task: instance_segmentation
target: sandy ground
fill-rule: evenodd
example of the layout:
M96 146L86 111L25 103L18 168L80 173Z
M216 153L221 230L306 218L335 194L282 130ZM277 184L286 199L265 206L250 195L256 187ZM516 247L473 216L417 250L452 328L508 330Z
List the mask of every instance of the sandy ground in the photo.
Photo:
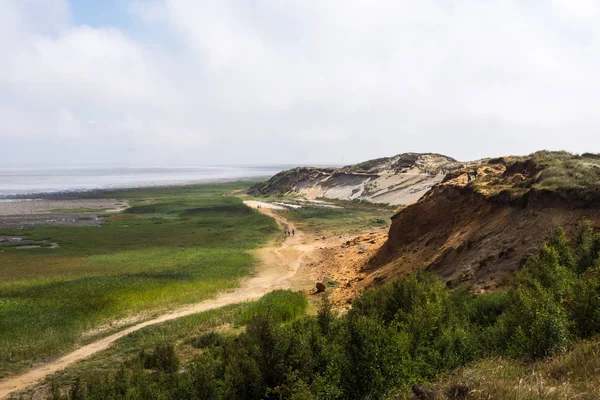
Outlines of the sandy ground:
M4 399L11 393L21 391L39 382L48 376L72 364L107 348L117 340L142 328L178 318L231 304L254 300L273 290L292 287L291 279L300 267L306 255L311 253L319 246L312 238L308 238L301 232L296 230L296 236L287 237L281 244L267 246L256 251L261 265L253 276L242 281L240 288L227 293L222 293L216 298L185 307L158 317L135 325L82 347L53 361L38 366L19 376L0 381L0 399ZM260 204L260 211L267 215L272 216L282 227L287 226L291 229L296 229L294 225L273 212L273 206L267 203L248 201L247 205L255 208Z
M39 200L22 200L0 201L0 216L28 215L35 214L48 213L54 210L69 209L104 209L108 212L113 211L119 211L126 207L126 202L112 199L76 199L54 200L41 199Z
M312 294L315 290L315 282L323 282L327 287L325 292L334 307L343 313L350 308L353 300L359 293L358 284L368 276L361 269L379 249L387 238L387 228L378 228L360 236L348 235L314 238L313 240L318 246L309 254L297 273L292 279L292 286L296 289L303 290Z
M258 205L259 207L260 205L262 210L283 210L287 209L283 206L271 203L264 202L258 201L247 200L243 202L249 207L258 209Z
M0 229L18 229L43 226L99 226L102 221L96 217L101 213L109 213L120 212L128 207L128 202L109 199L69 199L55 200L41 199L39 200L28 200L0 201ZM87 209L102 210L102 212L61 212L56 210L76 210L79 209Z

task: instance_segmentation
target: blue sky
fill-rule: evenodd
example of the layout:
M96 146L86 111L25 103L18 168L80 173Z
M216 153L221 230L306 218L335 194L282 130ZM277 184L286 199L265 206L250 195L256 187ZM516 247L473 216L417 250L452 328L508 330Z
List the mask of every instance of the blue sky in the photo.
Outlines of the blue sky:
M463 160L532 152L541 149L565 149L573 152L600 151L600 82L596 77L600 66L600 3L596 0L552 0L534 3L515 0L496 2L445 0L351 0L339 1L307 0L94 0L1 0L0 9L0 138L3 165L52 164L187 165L210 164L343 164L410 151L442 153Z
M108 26L126 29L131 25L131 16L128 10L129 6L129 2L122 0L68 0L72 11L73 23L77 25L89 25L95 27L106 27Z

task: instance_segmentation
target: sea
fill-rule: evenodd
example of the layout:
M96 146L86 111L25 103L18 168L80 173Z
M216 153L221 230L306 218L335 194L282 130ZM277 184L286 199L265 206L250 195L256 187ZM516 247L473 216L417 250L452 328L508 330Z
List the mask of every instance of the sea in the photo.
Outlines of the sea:
M250 178L267 178L287 168L286 166L190 166L186 167L60 167L38 168L0 168L0 201L9 201L62 193L73 193L98 190L190 185L195 184L231 181Z

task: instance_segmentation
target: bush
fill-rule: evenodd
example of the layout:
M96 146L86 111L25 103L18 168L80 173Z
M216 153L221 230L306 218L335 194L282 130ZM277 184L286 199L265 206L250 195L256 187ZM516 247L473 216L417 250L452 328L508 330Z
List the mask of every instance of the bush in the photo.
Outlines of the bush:
M195 338L191 340L191 344L193 347L202 349L207 347L211 347L220 346L222 342L221 335L215 332L211 332L205 333L200 336Z
M179 368L179 360L175 352L174 345L167 343L157 344L153 354L146 354L143 350L140 354L140 359L144 367L148 369L155 369L162 372L171 374L177 372Z
M383 326L375 320L364 316L358 316L348 319L342 341L344 361L341 366L341 387L345 398L352 399L360 399L369 396L377 397L378 394L383 393L395 386L402 385L414 378L411 374L414 369L412 366L413 362L409 353L410 341L409 336L391 328Z
M578 281L574 287L572 292L567 301L567 308L573 321L575 333L584 339L600 332L600 266L597 267L586 272L582 280Z
M580 225L575 235L575 259L577 272L583 274L585 271L594 267L600 250L600 235L594 233L594 228L592 224L589 220L583 220Z
M500 319L499 324L501 336L505 353L514 357L520 357L525 356L535 358L545 357L565 348L569 345L571 338L569 331L569 321L568 316L563 307L556 301L552 295L543 290L530 290L526 288L521 288L516 290L510 306Z
M509 305L498 321L497 331L498 347L515 357L526 356L536 358L548 356L564 348L570 343L571 337L569 330L570 321L562 304L575 282L575 274L566 267L560 264L561 252L550 244L543 246L535 259L527 263L523 269L516 275L515 286L509 293ZM560 238L561 232L553 237ZM567 253L563 250L562 258Z

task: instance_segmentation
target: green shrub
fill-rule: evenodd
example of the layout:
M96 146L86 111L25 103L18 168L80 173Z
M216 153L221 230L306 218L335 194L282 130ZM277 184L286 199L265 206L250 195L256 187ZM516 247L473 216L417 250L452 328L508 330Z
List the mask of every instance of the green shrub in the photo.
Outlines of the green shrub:
M567 301L567 308L573 321L575 331L577 335L583 338L589 337L600 332L600 266L587 271L584 275L583 279L579 280L575 285L572 292Z
M222 341L221 335L215 332L211 331L203 334L191 340L191 344L193 347L202 349L208 347L212 347L221 345Z
M535 358L546 357L567 347L571 341L571 336L569 332L569 322L568 315L564 309L555 299L553 295L540 288L533 290L526 288L520 288L515 291L509 307L499 320L499 330L506 354L516 357L526 356Z
M575 236L575 259L577 271L582 274L587 270L592 268L595 266L595 262L598 258L598 254L600 250L600 235L596 234L592 223L588 220L583 220L580 224Z
M179 360L175 352L174 346L169 343L163 343L157 345L153 353L151 354L146 354L143 350L140 354L140 359L144 367L148 369L154 369L166 373L174 373L178 371L179 367Z
M562 227L558 227L554 234L548 242L548 246L555 249L558 254L558 261L560 265L570 270L577 271L576 264L572 249L571 243L566 234L566 231Z
M571 337L569 330L570 320L562 304L575 282L575 276L573 272L560 264L561 255L552 245L544 245L535 259L527 263L523 269L516 275L515 286L509 293L509 305L499 319L497 329L499 347L514 356L527 356L536 358L548 356L559 350L564 348L570 343Z
M392 328L383 326L376 320L363 316L355 316L348 319L345 328L345 335L341 338L344 354L344 361L341 365L341 387L346 399L361 399L369 396L374 397L396 386L405 384L415 377L410 374L414 371L412 358L409 353L411 344L409 336Z

